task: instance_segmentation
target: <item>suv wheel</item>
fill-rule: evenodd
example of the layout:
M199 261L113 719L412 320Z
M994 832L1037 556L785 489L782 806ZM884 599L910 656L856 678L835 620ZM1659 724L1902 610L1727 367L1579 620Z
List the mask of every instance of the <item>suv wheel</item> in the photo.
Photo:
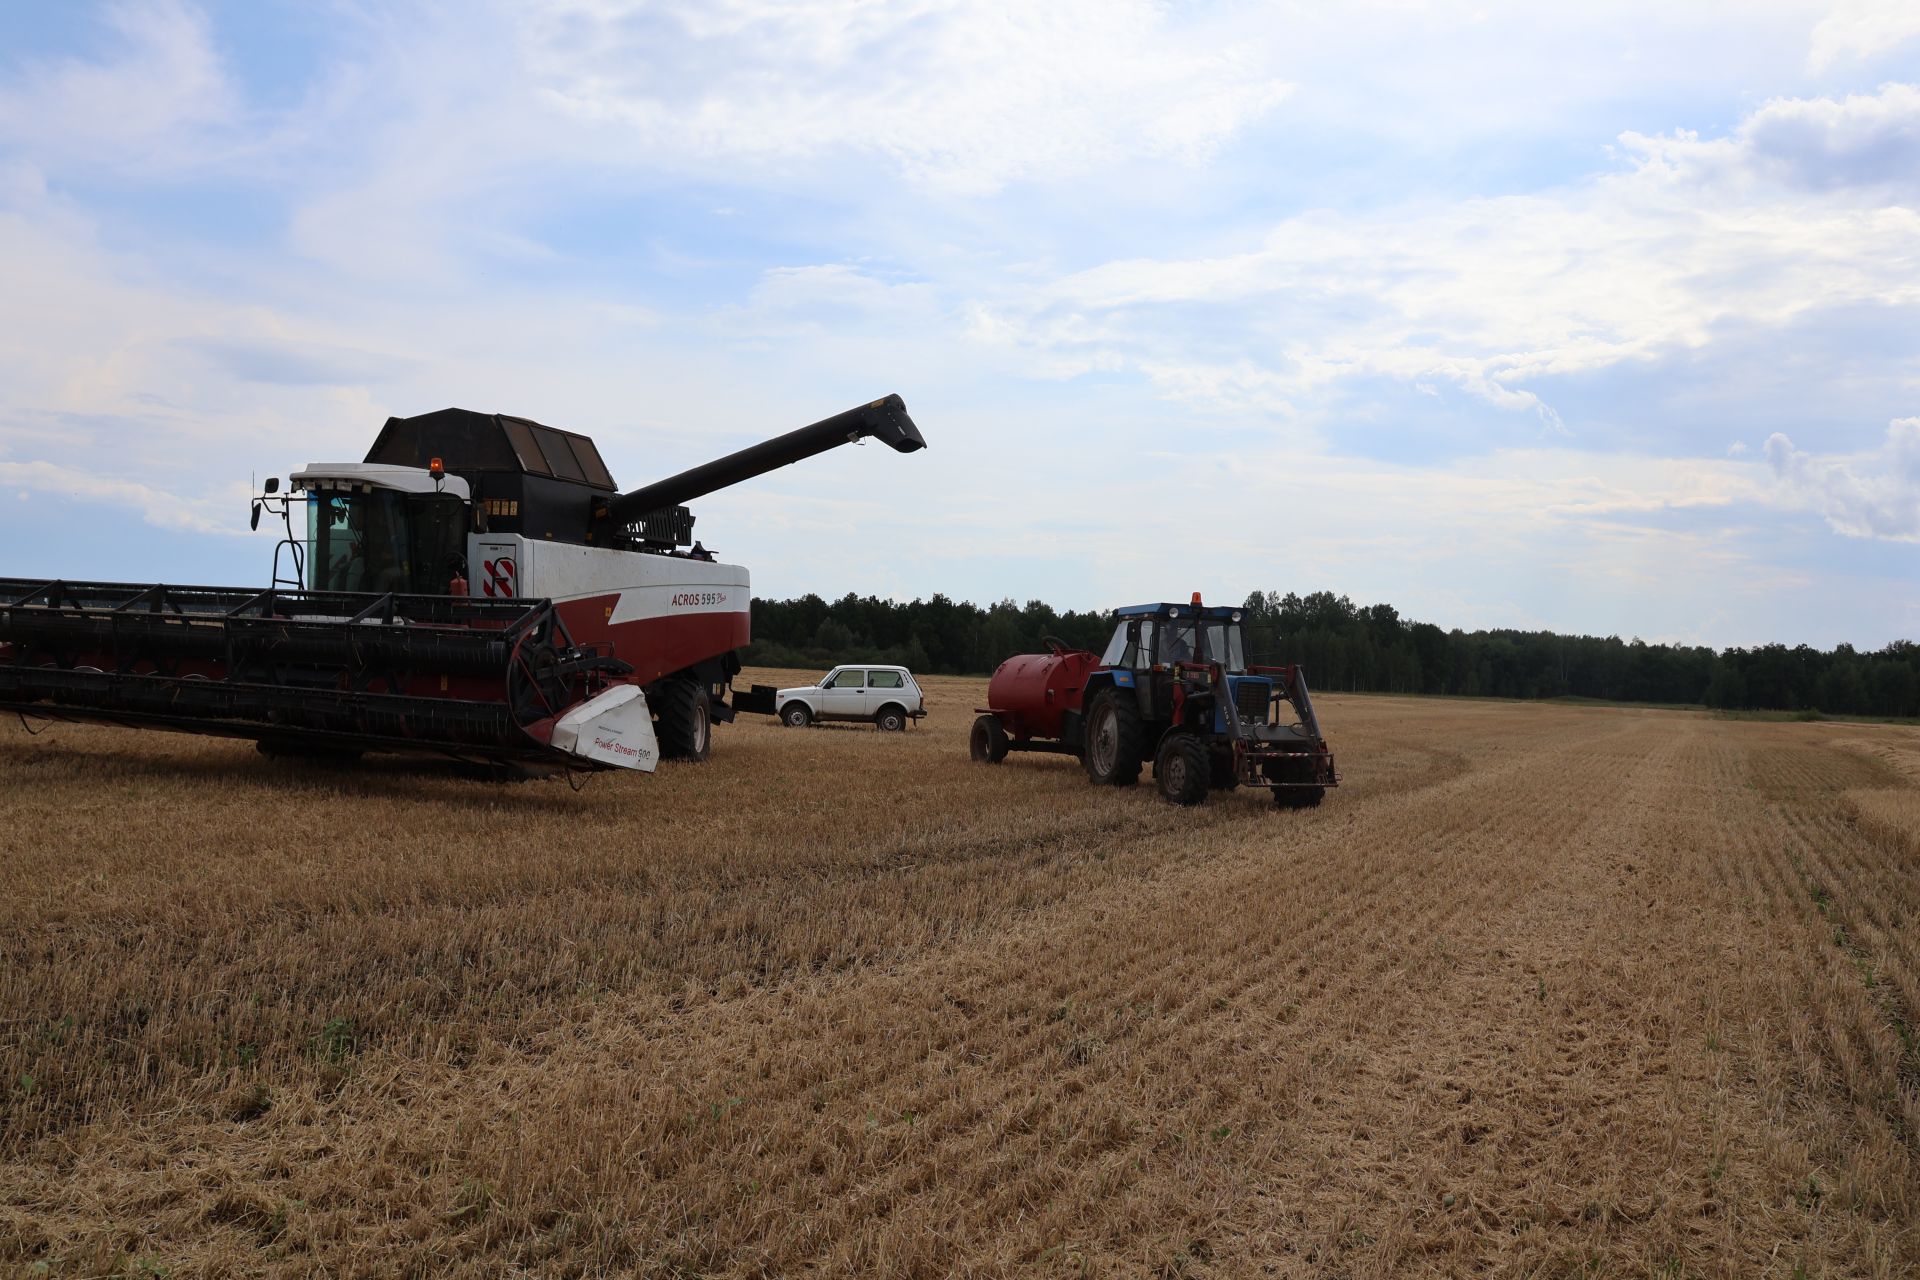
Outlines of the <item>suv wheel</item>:
M881 709L875 716L875 722L877 729L883 732L898 732L905 729L907 721L904 711L900 707L889 705Z
M789 727L803 728L810 724L812 717L810 710L806 704L797 701L787 704L782 710L780 716L783 723Z

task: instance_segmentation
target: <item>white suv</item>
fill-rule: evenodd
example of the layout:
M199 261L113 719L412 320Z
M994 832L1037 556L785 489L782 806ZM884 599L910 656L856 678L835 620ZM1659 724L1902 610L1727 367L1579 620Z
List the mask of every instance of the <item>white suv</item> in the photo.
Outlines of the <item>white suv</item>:
M836 667L816 685L784 689L776 692L775 713L786 726L803 727L815 721L840 720L869 720L883 731L902 731L909 721L927 715L923 694L909 671L904 667L861 664Z

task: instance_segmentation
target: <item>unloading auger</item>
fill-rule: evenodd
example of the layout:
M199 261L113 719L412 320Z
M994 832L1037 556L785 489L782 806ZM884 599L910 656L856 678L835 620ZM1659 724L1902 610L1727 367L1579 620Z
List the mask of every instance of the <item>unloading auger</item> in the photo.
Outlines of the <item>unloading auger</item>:
M749 707L750 694L729 695L750 630L748 570L718 562L692 539L694 517L682 503L852 441L875 437L903 454L926 445L899 396L890 396L621 495L591 439L522 418L457 409L388 420L363 463L312 464L292 475L288 493L269 480L253 511L277 514L287 526L274 558L274 585L263 589L0 579L0 709L47 719L97 722L253 739L269 754L423 751L481 762L543 762L652 771L660 758L705 759L713 725Z

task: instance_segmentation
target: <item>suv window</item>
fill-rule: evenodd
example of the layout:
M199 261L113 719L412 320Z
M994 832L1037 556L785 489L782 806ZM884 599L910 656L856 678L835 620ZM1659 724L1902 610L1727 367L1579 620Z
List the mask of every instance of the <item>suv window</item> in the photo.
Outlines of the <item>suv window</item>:
M833 677L827 687L834 688L860 688L865 686L865 672L861 670L846 670Z
M873 671L871 675L869 687L876 688L903 688L903 681L900 673L891 671Z

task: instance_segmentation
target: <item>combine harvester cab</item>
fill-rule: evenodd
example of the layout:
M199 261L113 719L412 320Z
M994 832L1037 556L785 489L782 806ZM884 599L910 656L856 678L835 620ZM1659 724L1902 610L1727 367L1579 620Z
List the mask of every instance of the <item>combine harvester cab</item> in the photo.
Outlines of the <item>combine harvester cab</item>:
M1100 656L1050 640L1048 654L1018 655L1001 664L989 683L988 702L971 728L970 753L977 762L1000 763L1010 751L1072 754L1096 784L1122 786L1136 783L1145 764L1151 761L1162 796L1182 805L1200 803L1211 789L1268 788L1281 808L1315 807L1339 780L1333 755L1320 730L1303 671L1298 665L1249 665L1240 610L1205 606L1197 593L1189 605L1163 603L1120 608L1108 649Z
M589 438L519 418L454 409L388 421L363 463L312 464L293 474L287 495L271 480L253 510L278 514L287 525L266 590L0 579L0 708L30 716L253 738L269 755L423 751L479 762L654 769L660 758L705 759L713 724L759 704L729 692L750 627L750 578L744 567L719 563L693 540L687 501L849 442L875 437L902 453L925 447L899 396L891 396L622 495Z

